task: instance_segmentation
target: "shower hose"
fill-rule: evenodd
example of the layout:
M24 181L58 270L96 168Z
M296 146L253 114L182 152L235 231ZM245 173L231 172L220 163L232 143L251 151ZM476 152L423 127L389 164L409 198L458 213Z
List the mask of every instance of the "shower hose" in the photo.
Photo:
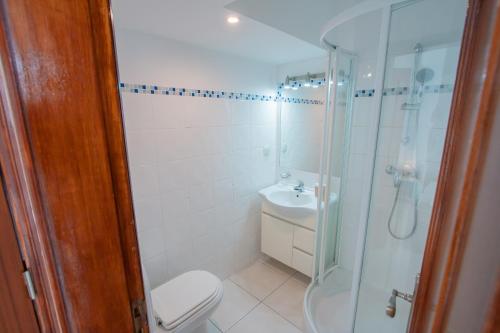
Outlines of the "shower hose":
M388 231L392 237L398 240L404 240L410 238L414 233L416 229L417 223L418 214L417 211L417 206L418 202L415 193L414 196L414 204L413 211L414 209L413 219L413 223L410 232L402 236L398 236L392 229L392 227L391 223L393 219L396 207L399 197L401 185L401 183L397 185L397 186L395 198L391 209L390 215L388 219L387 225Z

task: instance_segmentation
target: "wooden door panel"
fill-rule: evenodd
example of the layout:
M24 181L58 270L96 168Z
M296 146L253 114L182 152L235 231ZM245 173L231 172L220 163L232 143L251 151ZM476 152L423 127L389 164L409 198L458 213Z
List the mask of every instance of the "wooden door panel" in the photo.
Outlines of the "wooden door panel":
M12 60L38 188L56 265L59 284L63 294L67 328L75 332L130 332L134 330L131 303L144 299L126 163L121 116L119 107L113 44L108 1L33 1L3 0L4 27L7 32L10 56Z

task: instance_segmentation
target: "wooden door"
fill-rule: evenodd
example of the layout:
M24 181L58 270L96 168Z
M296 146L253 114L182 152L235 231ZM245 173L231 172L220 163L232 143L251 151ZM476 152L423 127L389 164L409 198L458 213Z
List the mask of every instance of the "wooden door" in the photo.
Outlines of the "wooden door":
M21 332L26 333L39 332L39 329L34 308L23 279L23 273L25 270L13 225L13 221L10 212L4 193L3 180L0 172L0 282L0 321L0 332Z
M26 266L32 271L37 297L34 302L42 332L132 332L147 331L144 296L123 133L109 4L106 0L0 0L0 47L1 64L0 79L0 163L5 171L6 193L9 201Z

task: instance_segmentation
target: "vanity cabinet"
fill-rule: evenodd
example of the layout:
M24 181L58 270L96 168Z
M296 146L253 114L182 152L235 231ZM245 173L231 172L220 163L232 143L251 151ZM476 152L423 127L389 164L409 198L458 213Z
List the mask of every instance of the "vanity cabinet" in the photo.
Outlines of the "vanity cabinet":
M261 217L261 221L262 225L261 230L261 248L262 252L279 261L310 277L312 276L314 247L315 231L301 225L299 221L288 220L274 215L263 206Z
M294 226L291 224L264 213L262 215L262 221L261 250L266 254L276 259L289 266L292 266L292 254L293 242Z

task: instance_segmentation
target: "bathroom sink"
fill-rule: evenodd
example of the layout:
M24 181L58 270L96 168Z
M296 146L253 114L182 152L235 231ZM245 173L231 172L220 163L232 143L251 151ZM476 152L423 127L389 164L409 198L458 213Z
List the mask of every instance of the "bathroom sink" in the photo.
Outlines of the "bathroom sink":
M276 211L282 216L290 218L305 218L316 215L317 210L317 199L313 191L306 189L302 192L295 191L292 185L276 184L259 191L260 196ZM336 201L336 196L332 194L332 203Z
M267 198L271 202L283 207L299 207L306 206L316 201L314 195L305 191L301 193L296 191L290 190L280 190L276 191L270 192Z

